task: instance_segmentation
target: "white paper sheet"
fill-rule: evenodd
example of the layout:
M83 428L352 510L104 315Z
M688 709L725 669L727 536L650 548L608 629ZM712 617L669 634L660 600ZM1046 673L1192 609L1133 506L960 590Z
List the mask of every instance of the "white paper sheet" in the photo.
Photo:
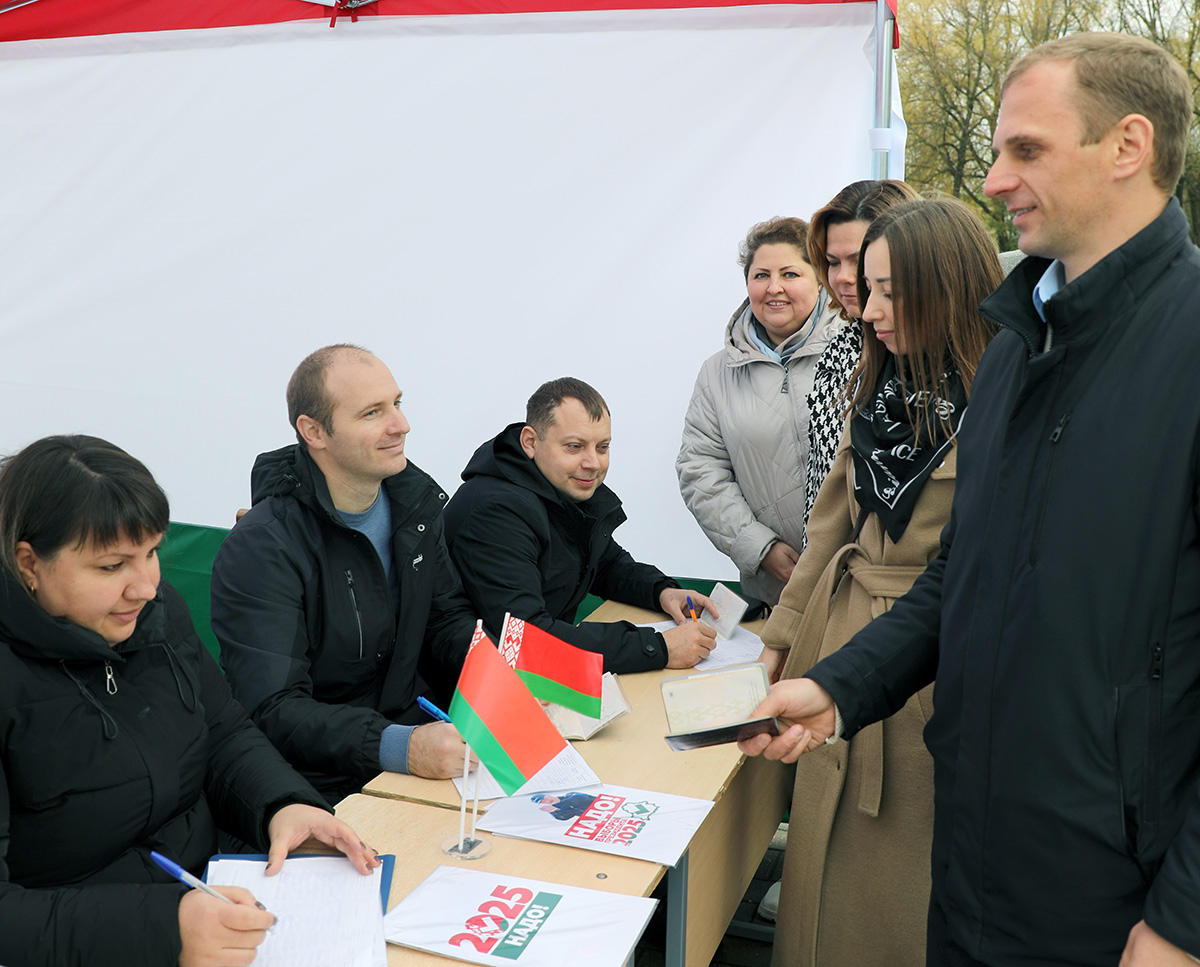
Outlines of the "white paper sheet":
M735 629L730 638L717 644L708 655L694 666L694 670L701 671L732 665L758 661L763 645L761 637L739 625ZM673 620L667 620L641 625L661 632L676 626Z
M500 835L553 843L675 865L713 805L711 801L604 784L597 789L578 790L537 797L519 795L494 803L479 821L478 827Z
M546 791L578 788L599 785L600 779L575 749L569 744L520 788L514 795L522 795ZM480 786L479 799L486 800L506 797L504 791L482 764L470 772L465 783L461 776L454 777L453 782L461 797L474 799L476 781Z
M628 960L658 901L481 871L440 866L387 914L384 933L390 942L473 963L496 964L518 961L524 967L617 967Z
M282 870L272 878L265 875L266 863L260 860L220 859L209 863L206 879L210 885L242 886L279 919L275 927L269 931L254 960L254 967L386 967L387 960L378 869L364 877L342 856L292 858L284 861Z
M748 602L723 584L718 582L708 596L721 618L716 619L706 610L699 620L715 630L718 642L723 642L731 638L747 609Z

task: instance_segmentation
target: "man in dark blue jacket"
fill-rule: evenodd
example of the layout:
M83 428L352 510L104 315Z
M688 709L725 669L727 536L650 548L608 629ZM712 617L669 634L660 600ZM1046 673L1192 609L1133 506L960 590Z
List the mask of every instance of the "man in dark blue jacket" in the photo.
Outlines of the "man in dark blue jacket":
M1182 168L1193 107L1188 78L1168 55L1145 40L1110 34L1083 34L1043 44L1013 66L1004 83L986 192L1005 201L1028 257L980 307L1001 329L982 359L960 437L957 489L941 552L907 596L804 678L776 686L758 714L779 714L793 723L778 739L755 738L742 749L788 760L893 713L914 691L935 679L934 712L924 736L936 764L928 964L1048 965L1190 964L1200 950L1200 632L1200 258L1173 192Z
M619 499L603 482L608 468L611 424L608 408L597 390L577 379L564 378L543 384L528 401L525 424L515 423L477 449L462 474L464 482L445 509L447 542L466 591L491 633L499 635L505 612L535 624L578 647L604 654L604 669L619 673L695 665L716 643L711 628L684 619L687 593L655 566L639 563L613 539L613 532L626 518ZM587 593L671 615L678 624L662 633L623 622L573 624L576 610ZM696 612L711 605L706 596L691 594Z
M447 496L430 477L406 459L404 447L409 425L400 409L400 391L388 368L377 357L357 347L338 345L315 351L295 370L287 389L289 417L300 443L258 456L252 475L252 508L232 530L214 561L211 621L234 694L280 751L333 803L385 769L442 779L461 772L465 746L451 724L428 722L416 703L419 695L443 698L452 690L476 623L444 544L441 511Z

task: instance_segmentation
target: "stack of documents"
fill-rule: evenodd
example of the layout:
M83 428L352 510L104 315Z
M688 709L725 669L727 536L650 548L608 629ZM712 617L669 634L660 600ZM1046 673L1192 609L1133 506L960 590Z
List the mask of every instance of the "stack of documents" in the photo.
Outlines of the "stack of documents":
M205 878L211 886L243 886L278 919L257 951L254 967L328 967L335 964L345 967L386 967L387 960L383 929L383 907L387 899L394 856L381 857L386 863L364 876L343 856L289 856L278 875L265 876L266 857L250 855L224 855L210 860Z

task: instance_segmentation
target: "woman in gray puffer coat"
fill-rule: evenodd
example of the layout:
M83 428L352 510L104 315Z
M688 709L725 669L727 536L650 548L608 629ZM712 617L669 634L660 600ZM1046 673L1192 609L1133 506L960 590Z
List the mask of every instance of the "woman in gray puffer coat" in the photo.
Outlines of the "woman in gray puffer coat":
M727 325L724 349L702 365L686 416L682 444L676 463L683 499L712 543L738 565L743 591L772 604L776 603L802 548L806 509L806 477L810 464L809 400L818 361L833 336L844 326L808 258L808 224L797 218L775 218L754 226L741 246L739 259L746 276L748 296Z

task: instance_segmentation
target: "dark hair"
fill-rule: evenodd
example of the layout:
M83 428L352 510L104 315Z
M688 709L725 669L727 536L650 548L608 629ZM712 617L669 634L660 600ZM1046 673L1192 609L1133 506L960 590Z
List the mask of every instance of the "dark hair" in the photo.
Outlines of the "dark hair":
M354 344L342 343L323 347L311 353L300 362L287 383L286 396L289 420L300 444L306 444L296 424L300 416L307 416L321 425L328 434L333 434L333 403L326 392L326 371L340 355L347 353L371 355L370 351Z
M809 232L809 225L801 218L777 216L753 225L739 246L738 264L743 268L744 277L748 282L748 274L754 257L758 249L767 244L787 244L799 250L805 262L809 262L807 243Z
M1192 88L1185 71L1171 55L1148 39L1125 34L1097 32L1070 35L1043 43L1016 61L1008 71L1000 87L1001 99L1015 81L1037 64L1051 60L1073 63L1076 92L1074 105L1081 119L1081 145L1096 144L1124 117L1133 113L1145 116L1153 125L1153 155L1150 174L1156 186L1166 194L1173 192L1183 170L1194 107Z
M599 393L587 383L573 377L563 377L543 383L527 400L526 424L533 428L539 439L543 439L547 431L555 423L555 412L564 399L572 398L579 401L593 421L598 421L609 412L607 405Z
M911 200L892 207L869 226L860 249L860 266L869 245L880 238L887 240L890 260L891 297L895 322L906 343L906 353L897 357L898 368L907 367L915 382L945 397L944 369L948 361L960 374L968 399L978 363L996 328L978 313L979 303L1004 280L995 243L978 217L962 203L952 198ZM861 412L871 398L889 351L873 335L871 325L863 321L864 351L848 385L854 388L850 406L852 415ZM859 302L866 309L868 293L864 273L858 275ZM927 414L910 414L918 433Z
M40 558L52 558L67 545L106 547L126 537L138 542L166 531L169 521L169 501L147 468L138 460L108 441L85 435L64 435L42 438L0 463L0 554L9 573L20 580L15 558L17 542L27 541Z
M842 189L824 206L813 215L810 223L807 244L808 260L813 266L821 283L829 293L832 306L838 309L843 319L850 318L830 286L827 257L827 238L829 225L860 221L869 224L893 206L905 201L917 199L919 194L906 183L898 180L862 180L850 184Z

